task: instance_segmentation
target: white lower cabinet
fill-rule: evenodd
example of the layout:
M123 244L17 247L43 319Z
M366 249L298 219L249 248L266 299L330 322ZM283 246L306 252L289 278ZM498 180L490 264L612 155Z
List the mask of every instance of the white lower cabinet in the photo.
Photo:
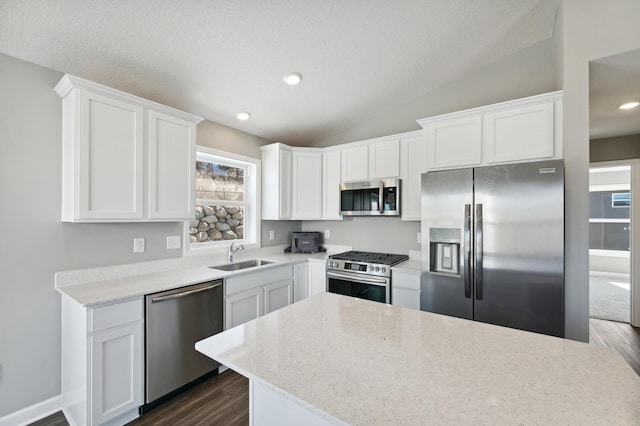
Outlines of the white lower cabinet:
M309 297L326 291L326 261L322 260L323 261L309 260Z
M262 271L225 279L225 329L229 329L286 306L293 302L294 287L293 272L291 264L281 267L269 268Z
M236 326L255 319L264 314L264 292L262 287L249 290L226 297L225 304L225 319L226 329L232 328Z
M306 298L309 297L310 291L309 262L302 263L294 264L294 302L297 302Z
M421 293L420 286L420 272L408 272L392 270L392 305L413 309L420 310L420 297Z
M144 372L143 349L144 337L143 333L144 311L143 298L94 307L83 307L64 295L62 301L62 405L65 416L71 425L81 425L124 424L138 417L138 407L143 405L143 378Z
M297 302L306 298L317 294L326 291L326 264L324 260L317 260L313 259L306 262L294 265L294 302Z

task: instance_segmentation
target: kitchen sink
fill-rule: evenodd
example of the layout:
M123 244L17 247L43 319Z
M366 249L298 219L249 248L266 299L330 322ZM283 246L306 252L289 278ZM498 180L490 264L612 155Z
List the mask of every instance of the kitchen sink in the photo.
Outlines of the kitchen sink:
M260 259L254 259L252 260L248 260L235 263L223 264L225 265L210 266L209 268L225 271L233 271L240 270L253 267L262 266L274 263L273 261L264 260Z

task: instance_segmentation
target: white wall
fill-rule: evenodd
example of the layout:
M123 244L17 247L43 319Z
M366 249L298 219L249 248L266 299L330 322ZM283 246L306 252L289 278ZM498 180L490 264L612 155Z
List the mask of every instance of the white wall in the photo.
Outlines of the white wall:
M566 193L565 211L566 215L565 237L567 242L565 253L566 319L565 326L567 337L587 342L589 337L588 318L588 219L589 211L588 188L589 150L589 61L635 49L640 46L640 32L636 21L640 15L640 2L636 0L563 0L561 18L561 49L563 53L563 63L559 64L563 82L564 95L563 108L563 127Z
M388 217L352 217L337 221L302 221L302 231L316 231L323 232L330 229L330 239L324 239L324 244L353 246L355 250L402 254L408 254L408 250L420 250L420 246L417 242L417 234L420 230L420 222L403 222L400 218Z
M556 90L553 65L552 40L548 39L535 44L523 50L472 72L450 83L433 90L401 105L389 105L387 110L381 111L364 122L356 125L350 129L319 141L314 146L328 146L421 129L416 120L432 116L543 93Z

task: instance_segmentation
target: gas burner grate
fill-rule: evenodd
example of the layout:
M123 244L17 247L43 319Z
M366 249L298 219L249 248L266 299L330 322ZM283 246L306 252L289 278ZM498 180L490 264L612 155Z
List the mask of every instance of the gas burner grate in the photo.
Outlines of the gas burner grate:
M407 255L380 253L374 252L352 251L348 251L346 252L330 255L329 258L339 260L343 260L357 262L364 262L388 265L392 266L405 261L409 258Z

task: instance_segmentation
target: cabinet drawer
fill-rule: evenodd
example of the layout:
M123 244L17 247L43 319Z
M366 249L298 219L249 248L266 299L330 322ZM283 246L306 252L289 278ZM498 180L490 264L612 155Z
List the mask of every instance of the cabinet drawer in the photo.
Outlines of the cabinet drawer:
M293 278L293 271L291 265L281 267L265 269L261 271L240 276L226 279L225 286L225 295L229 295L237 292L244 291L278 281Z
M142 298L97 307L89 309L89 332L95 332L119 326L137 321L142 321L144 316L143 303Z

